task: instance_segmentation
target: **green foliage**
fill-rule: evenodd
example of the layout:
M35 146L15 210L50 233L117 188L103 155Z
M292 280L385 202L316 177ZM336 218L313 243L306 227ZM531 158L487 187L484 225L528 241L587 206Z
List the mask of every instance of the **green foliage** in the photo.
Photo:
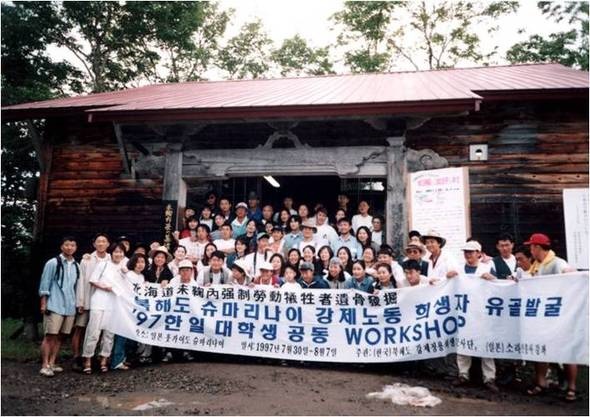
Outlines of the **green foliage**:
M490 23L495 19L502 15L516 11L518 2L505 1L485 3L450 0L432 3L424 1L408 2L346 2L343 10L333 15L333 20L340 26L341 32L338 38L338 45L354 48L344 53L345 62L353 72L372 72L389 70L399 59L407 61L416 69L435 69L455 66L461 60L476 62L486 62L496 51L485 54L479 49L481 41L474 28L488 27L488 33L498 29Z
M329 59L329 52L327 47L323 48L313 48L307 45L307 42L299 35L295 35L293 38L285 39L280 47L272 52L272 59L280 68L280 74L283 76L298 76L302 74L313 75L321 75L334 73L333 66Z
M219 52L219 60L218 64L219 68L225 71L230 79L258 78L266 75L270 68L269 64L270 58L272 41L264 31L260 20L257 20L243 25L239 34L231 38L228 42Z
M577 27L567 31L552 33L546 37L536 34L530 36L528 40L514 44L507 52L506 58L512 63L533 62L557 62L567 66L588 70L589 66L589 2L568 2L561 4L549 2L539 2L538 6L545 15L559 23L565 20L571 25L577 25Z
M24 323L20 320L3 318L1 322L1 355L3 360L12 360L20 362L26 362L39 360L40 356L40 347L38 343L26 340L22 337L10 338ZM60 353L60 357L63 357L68 347L64 345L64 351Z

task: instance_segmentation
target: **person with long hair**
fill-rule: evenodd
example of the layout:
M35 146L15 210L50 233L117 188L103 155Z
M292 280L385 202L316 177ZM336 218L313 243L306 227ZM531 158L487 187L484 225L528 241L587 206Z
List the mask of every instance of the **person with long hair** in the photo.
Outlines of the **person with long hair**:
M296 279L299 279L299 265L301 261L301 254L299 250L295 248L293 248L289 250L287 257L287 263L286 261L287 266L291 266L296 271L297 277Z
M243 235L235 239L235 252L227 256L226 260L226 264L229 269L231 269L236 260L240 259L244 259L251 252L248 244L249 242L248 238Z
M334 253L329 245L324 245L318 250L317 255L318 259L315 265L315 271L321 275L325 274L329 267L330 261L334 256Z
M299 243L303 238L301 227L302 222L300 217L297 215L292 215L289 220L289 229L285 233L283 249L287 255L292 248L297 248Z
M243 238L246 243L248 247L248 252L250 253L256 251L257 241L257 237L258 223L253 219L249 219L246 225L245 233L237 237Z
M349 289L354 289L365 292L369 293L373 293L373 285L374 281L372 277L368 276L365 271L366 266L363 260L357 260L353 262L352 269L352 277L345 282L344 288Z
M302 260L306 262L315 263L316 258L315 257L315 250L314 246L310 245L303 247L302 254Z
M275 253L270 257L270 262L273 268L272 274L274 281L278 280L281 284L283 281L283 277L284 271L286 264L285 260L280 253Z
M378 290L397 289L396 281L393 276L391 264L387 263L378 263L375 268L377 272L377 280L373 284L373 292L377 295Z
M209 266L209 264L210 258L213 252L217 251L217 247L214 243L209 243L205 248L203 256L199 262L197 264L197 273L198 273L205 267Z
M330 260L328 270L324 277L328 282L331 289L345 289L345 282L352 277L348 273L344 271L343 265L340 259L335 257Z
M357 252L359 258L361 258L364 248L371 247L375 249L375 251L379 250L379 246L372 241L372 233L368 227L364 226L360 226L356 231L356 238L358 243L358 247Z
M352 263L353 261L351 253L348 247L344 246L342 246L337 250L336 255L341 261L343 265L345 271L349 273L350 275L352 272Z
M375 249L370 246L365 248L364 249L362 253L362 259L364 263L364 269L374 268L373 267L377 262L377 253Z

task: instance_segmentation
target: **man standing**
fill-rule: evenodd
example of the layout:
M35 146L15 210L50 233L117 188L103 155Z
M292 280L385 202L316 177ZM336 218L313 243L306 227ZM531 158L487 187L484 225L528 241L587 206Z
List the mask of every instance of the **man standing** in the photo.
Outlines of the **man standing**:
M232 225L226 221L221 227L221 238L214 241L213 243L217 248L218 250L223 252L227 255L235 252L235 240L232 236Z
M428 270L428 278L451 278L458 275L459 268L455 260L449 254L442 250L446 243L446 240L437 232L433 230L420 237L420 241L426 246L426 248L430 253L429 259L430 264Z
M345 211L345 213L348 213L348 205L350 200L348 196L342 193L337 196L338 205L338 209L341 209Z
M514 246L514 241L511 235L507 234L501 234L496 240L496 248L500 254L493 258L493 265L494 265L492 273L499 279L505 279L513 277L515 274L517 266L517 262L515 257L512 253Z
M316 236L317 228L308 220L301 225L302 233L302 238L295 247L301 252L303 252L303 249L307 246L313 246L316 252L321 246L328 244L327 241L318 239Z
M267 204L263 206L262 211L262 217L260 222L262 226L264 226L268 223L273 223L273 218L274 210L272 206L273 205Z
M73 256L77 249L76 239L68 236L63 238L60 246L61 252L58 256L47 261L44 267L39 288L40 304L40 311L43 316L44 338L41 345L42 367L39 374L50 378L59 372L64 372L62 368L55 363L63 340L71 331L74 324L76 311L76 296L75 289L80 273L79 267Z
M352 260L356 260L359 256L363 255L356 252L359 246L358 242L355 237L350 234L351 228L351 224L349 218L342 218L338 221L337 225L340 235L333 242L331 246L334 253L337 254L339 247L346 246L351 251Z
M248 211L248 207L245 202L241 202L236 205L235 214L236 212L236 216L231 223L233 232L233 239L246 233L246 226L249 220L246 215Z
M290 232L284 237L284 241L283 250L286 256L291 248L297 248L299 243L303 238L301 227L301 218L297 215L295 215L290 218L289 222L289 226Z
M248 264L252 273L254 277L258 277L260 273L260 266L264 262L268 261L272 255L272 251L269 250L270 243L269 242L270 238L269 234L265 232L262 232L257 235L257 249L255 252L248 254L245 258L246 263Z
M199 272L195 283L199 286L230 284L232 275L230 270L224 266L225 254L221 251L217 250L212 253L209 261L209 265L202 268Z
M383 216L379 215L373 217L372 222L372 241L380 246L385 243L386 243L383 234L383 229L385 221Z
M219 213L223 215L226 222L230 222L233 220L234 216L231 210L231 204L230 200L226 197L222 197L219 201Z
M210 242L209 237L210 231L209 227L205 224L198 224L196 231L196 236L191 235L191 236L180 240L178 245L185 246L187 253L187 258L195 264L203 257L204 252L205 248Z
M576 271L564 259L557 257L555 253L551 248L551 240L544 234L536 233L531 235L530 239L523 244L530 247L530 252L534 261L529 271L532 276L553 275ZM547 389L547 372L549 367L549 363L535 362L535 386L527 391L528 395L538 395L544 393ZM564 364L565 373L568 385L565 398L567 402L577 401L576 383L577 375L577 364Z
M358 213L352 217L352 228L355 234L359 226L366 226L370 231L372 227L372 222L373 216L369 215L369 211L370 207L367 201L363 200L359 202L358 209Z
M252 191L248 196L248 207L247 218L254 220L258 223L261 223L263 218L262 212L259 206L259 200L256 193Z
M328 242L330 245L337 240L338 235L332 226L328 222L328 212L326 208L321 206L316 209L316 220L315 224L316 230L316 235L319 239Z
M329 289L329 285L327 281L320 277L314 275L315 269L313 263L309 262L302 262L299 268L300 272L300 278L297 282L301 285L302 289Z
M89 319L90 299L93 289L90 283L90 279L95 269L100 265L102 269L111 258L107 251L110 243L109 238L105 233L98 233L94 236L93 243L95 250L93 253L84 255L80 264L80 278L76 287L76 307L77 311L72 338L73 366L74 370L82 370L81 346L83 342L85 334L85 330Z

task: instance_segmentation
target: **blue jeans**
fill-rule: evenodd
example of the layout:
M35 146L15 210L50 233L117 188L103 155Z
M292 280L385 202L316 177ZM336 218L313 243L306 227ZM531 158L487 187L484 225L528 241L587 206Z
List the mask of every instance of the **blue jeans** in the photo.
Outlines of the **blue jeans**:
M117 366L124 362L126 358L128 349L133 345L133 341L124 337L119 335L115 335L115 337L111 357L111 369L113 369Z

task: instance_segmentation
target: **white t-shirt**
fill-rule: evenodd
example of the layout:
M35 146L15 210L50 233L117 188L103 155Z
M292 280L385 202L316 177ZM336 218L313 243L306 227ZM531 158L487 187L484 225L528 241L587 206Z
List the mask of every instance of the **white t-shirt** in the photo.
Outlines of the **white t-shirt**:
M127 280L131 285L131 289L135 285L140 285L144 283L145 281L143 274L139 274L133 271L128 271L125 275L127 279Z
M504 261L510 270L511 271L516 271L517 262L515 257L512 253L508 259L501 257L502 261Z
M352 217L352 228L356 234L357 229L361 226L365 226L371 230L372 228L372 221L373 217L369 215L363 216L361 214L357 214Z
M170 281L168 285L172 287L180 287L182 284L181 279L179 275L178 275L173 278ZM189 282L184 285L188 285L186 286L196 285L196 282L192 277Z
M338 235L334 228L327 223L327 221L321 226L316 225L317 231L315 235L319 240L326 241L330 245L337 239Z
M405 275L401 266L398 262L394 260L391 264L392 271L394 279L395 279L397 288L402 288L408 286L409 286L409 282L406 280Z
M293 247L297 248L302 254L304 248L307 246L311 246L315 248L315 252L317 256L317 252L322 246L329 245L327 241L315 237L310 241L305 241L303 240L299 242L296 246Z
M194 256L198 259L201 259L204 253L205 248L209 243L208 241L204 242L192 241L190 237L179 239L179 245L184 246L187 252L187 256Z
M258 251L248 254L244 259L247 263L250 269L250 270L254 277L258 277L260 270L259 268L263 261L268 261L269 263L271 258L273 254L271 250L267 250L264 254L258 252Z
M453 256L448 253L443 249L437 260L434 266L430 257L428 260L429 264L428 271L428 278L446 278L447 273L451 271L455 271L458 273L462 273L456 261Z
M300 290L302 289L300 284L296 282L288 283L290 282L285 282L280 288L284 290L292 291L295 290Z
M117 292L116 288L125 285L124 275L121 270L122 263L117 265L112 262L108 262L95 269L90 279L89 283L98 283L112 287ZM92 293L90 301L90 310L111 310L116 296L114 291L105 291L95 286L95 291Z
M226 239L219 239L214 241L213 243L217 248L219 250L227 253L228 251L231 252L235 251L235 239L231 238L231 239L224 240Z
M377 232L373 231L371 237L372 235L372 242L376 243L377 245L381 246L383 242L383 231L381 231Z

